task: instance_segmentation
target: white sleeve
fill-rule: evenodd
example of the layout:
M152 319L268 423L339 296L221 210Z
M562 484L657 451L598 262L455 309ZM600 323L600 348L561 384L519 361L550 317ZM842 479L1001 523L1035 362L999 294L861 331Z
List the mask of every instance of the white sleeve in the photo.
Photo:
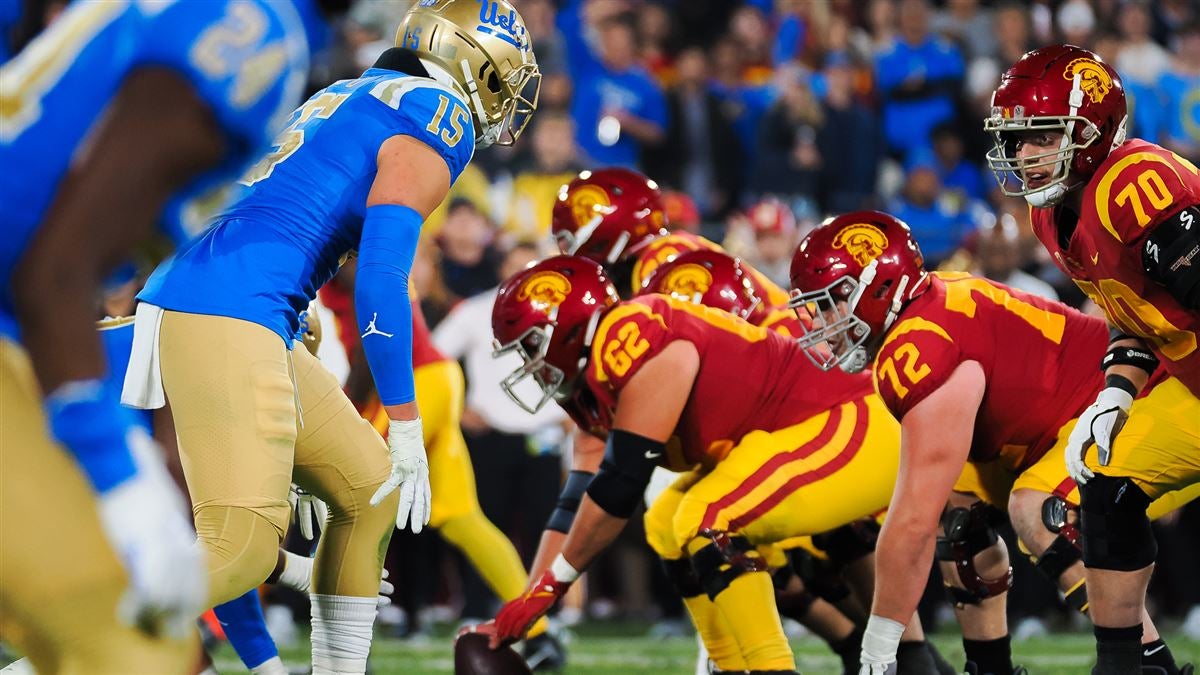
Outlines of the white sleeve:
M432 333L432 338L437 349L451 359L460 360L471 347L479 328L473 325L476 306L480 304L476 297L464 301L457 306L439 323ZM487 333L490 335L490 320Z

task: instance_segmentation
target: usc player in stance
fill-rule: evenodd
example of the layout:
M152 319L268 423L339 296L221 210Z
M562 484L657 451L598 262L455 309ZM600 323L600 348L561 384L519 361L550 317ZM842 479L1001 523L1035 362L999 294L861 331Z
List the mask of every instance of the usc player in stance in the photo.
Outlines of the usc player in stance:
M1156 497L1200 479L1200 350L1197 343L1200 320L1200 174L1195 165L1158 145L1126 137L1127 104L1119 74L1090 51L1059 44L1027 53L1004 74L985 125L996 141L987 158L1005 194L1023 196L1030 204L1034 231L1065 274L1072 278L1105 312L1113 331L1103 363L1105 386L1074 429L1066 455L1069 471L1081 485L1086 564L1099 657L1095 673L1127 673L1148 650L1139 655L1144 597L1158 549L1144 508ZM1131 431L1138 421L1135 401L1160 363L1173 378L1158 386L1165 407L1154 413L1173 416L1191 444L1153 442ZM1094 443L1096 455L1085 456Z
M822 532L878 511L887 501L891 471L895 469L895 423L872 394L868 378L842 374L820 375L790 340L721 311L654 294L622 302L601 265L574 255L547 259L515 275L500 288L492 324L501 352L516 352L524 363L502 385L517 402L533 411L556 399L585 429L608 432L603 463L586 488L561 552L522 596L504 606L489 630L493 646L518 639L567 589L586 565L615 538L638 504L655 465L692 473L659 499L677 499L668 528L656 528L651 545L665 560L688 561L674 566L675 584L685 588L686 604L715 664L723 671L794 672L795 664L775 608L772 581L756 546L803 534ZM530 378L541 388L538 401L522 401L513 386ZM839 497L853 491L861 497L853 503ZM812 386L795 386L799 378Z
M1007 553L980 502L1007 509L1015 530L1042 572L1055 579L1074 608L1088 609L1074 529L1066 522L1064 501L1078 500L1062 460L1074 419L1087 408L1102 385L1094 369L1109 340L1104 322L1058 304L967 274L927 274L919 249L906 224L884 213L869 211L837 216L809 234L796 251L791 270L796 305L810 310L814 321L799 343L818 367L859 372L874 360L874 377L879 394L902 425L900 473L876 550L878 578L862 652L863 674L892 672L899 633L912 615L924 587L924 579L910 571L927 568L936 553L959 605L969 672L999 675L1025 671L1012 667L1003 599L1012 582ZM1174 416L1177 381L1159 375L1152 390L1135 404L1142 423L1127 425L1125 433L1141 445L1183 450L1196 447L1188 423ZM1178 672L1168 650L1157 640L1147 652L1147 662L1167 673ZM1155 507L1170 511L1194 494L1169 495ZM1158 640L1152 624L1144 616L1151 639ZM944 535L937 539L939 515Z

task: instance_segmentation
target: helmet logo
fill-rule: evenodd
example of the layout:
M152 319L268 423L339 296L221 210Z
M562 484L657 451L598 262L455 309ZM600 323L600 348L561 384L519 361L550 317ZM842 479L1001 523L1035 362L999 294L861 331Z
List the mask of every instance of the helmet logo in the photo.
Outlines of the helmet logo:
M533 274L519 289L516 296L518 301L531 301L534 308L548 315L565 301L572 288L570 283L566 276L556 271L543 270Z
M1101 103L1113 86L1112 78L1101 64L1091 58L1077 58L1068 63L1063 75L1066 80L1073 80L1077 74L1080 78L1080 87L1093 104Z
M527 50L529 46L525 27L519 22L519 18L514 10L509 8L507 14L498 14L502 4L496 0L479 0L480 6L478 31L491 35L523 51Z
M607 191L597 185L583 185L572 190L567 198L577 228L587 226L595 216L606 214L611 203Z
M875 225L863 223L846 226L833 239L834 248L845 248L858 264L865 267L872 261L881 256L888 245L888 239L882 230Z
M712 283L712 275L706 268L700 265L690 263L677 266L667 272L660 286L663 292L673 295L678 295L689 300L695 297L704 295L709 289Z

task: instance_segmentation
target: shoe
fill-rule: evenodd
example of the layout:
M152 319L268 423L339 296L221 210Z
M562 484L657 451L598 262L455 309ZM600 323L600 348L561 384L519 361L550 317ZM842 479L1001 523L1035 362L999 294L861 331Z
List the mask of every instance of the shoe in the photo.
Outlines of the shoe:
M548 629L546 632L532 638L525 640L522 650L522 655L531 670L544 672L562 670L567 662L566 650L561 641Z

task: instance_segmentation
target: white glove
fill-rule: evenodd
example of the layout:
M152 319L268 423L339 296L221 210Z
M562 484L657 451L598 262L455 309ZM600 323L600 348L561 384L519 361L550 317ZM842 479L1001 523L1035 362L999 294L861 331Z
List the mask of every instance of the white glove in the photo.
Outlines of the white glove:
M1066 465L1069 475L1079 484L1084 484L1095 475L1086 465L1085 460L1087 449L1094 443L1097 449L1098 461L1101 466L1107 466L1111 459L1112 442L1125 424L1134 397L1124 390L1116 387L1107 387L1100 392L1095 402L1085 410L1079 418L1070 435L1065 453Z
M394 593L395 589L394 585L387 581L389 574L387 569L383 567L379 593L377 600L377 607L383 607L391 604L392 600L390 596Z
M897 671L897 652L900 638L905 628L904 624L873 614L869 618L863 637L860 658L861 665L859 675L895 675Z
M307 540L311 541L314 537L314 525L318 525L323 530L328 519L328 507L323 501L295 484L292 484L289 492L288 499L292 508L296 513L296 519L302 536Z
M390 420L388 441L392 467L390 476L375 492L370 501L371 506L377 505L394 490L400 488L400 499L396 519L396 528L403 529L409 525L414 533L419 533L429 521L431 496L427 458L424 446L421 419L412 420Z
M194 622L204 608L207 597L207 576L204 558L191 525L185 502L161 462L156 444L144 431L135 427L127 435L127 442L138 468L137 474L99 497L98 510L103 530L128 573L128 588L118 604L118 619L153 635L165 634L176 639L184 639L194 628Z

